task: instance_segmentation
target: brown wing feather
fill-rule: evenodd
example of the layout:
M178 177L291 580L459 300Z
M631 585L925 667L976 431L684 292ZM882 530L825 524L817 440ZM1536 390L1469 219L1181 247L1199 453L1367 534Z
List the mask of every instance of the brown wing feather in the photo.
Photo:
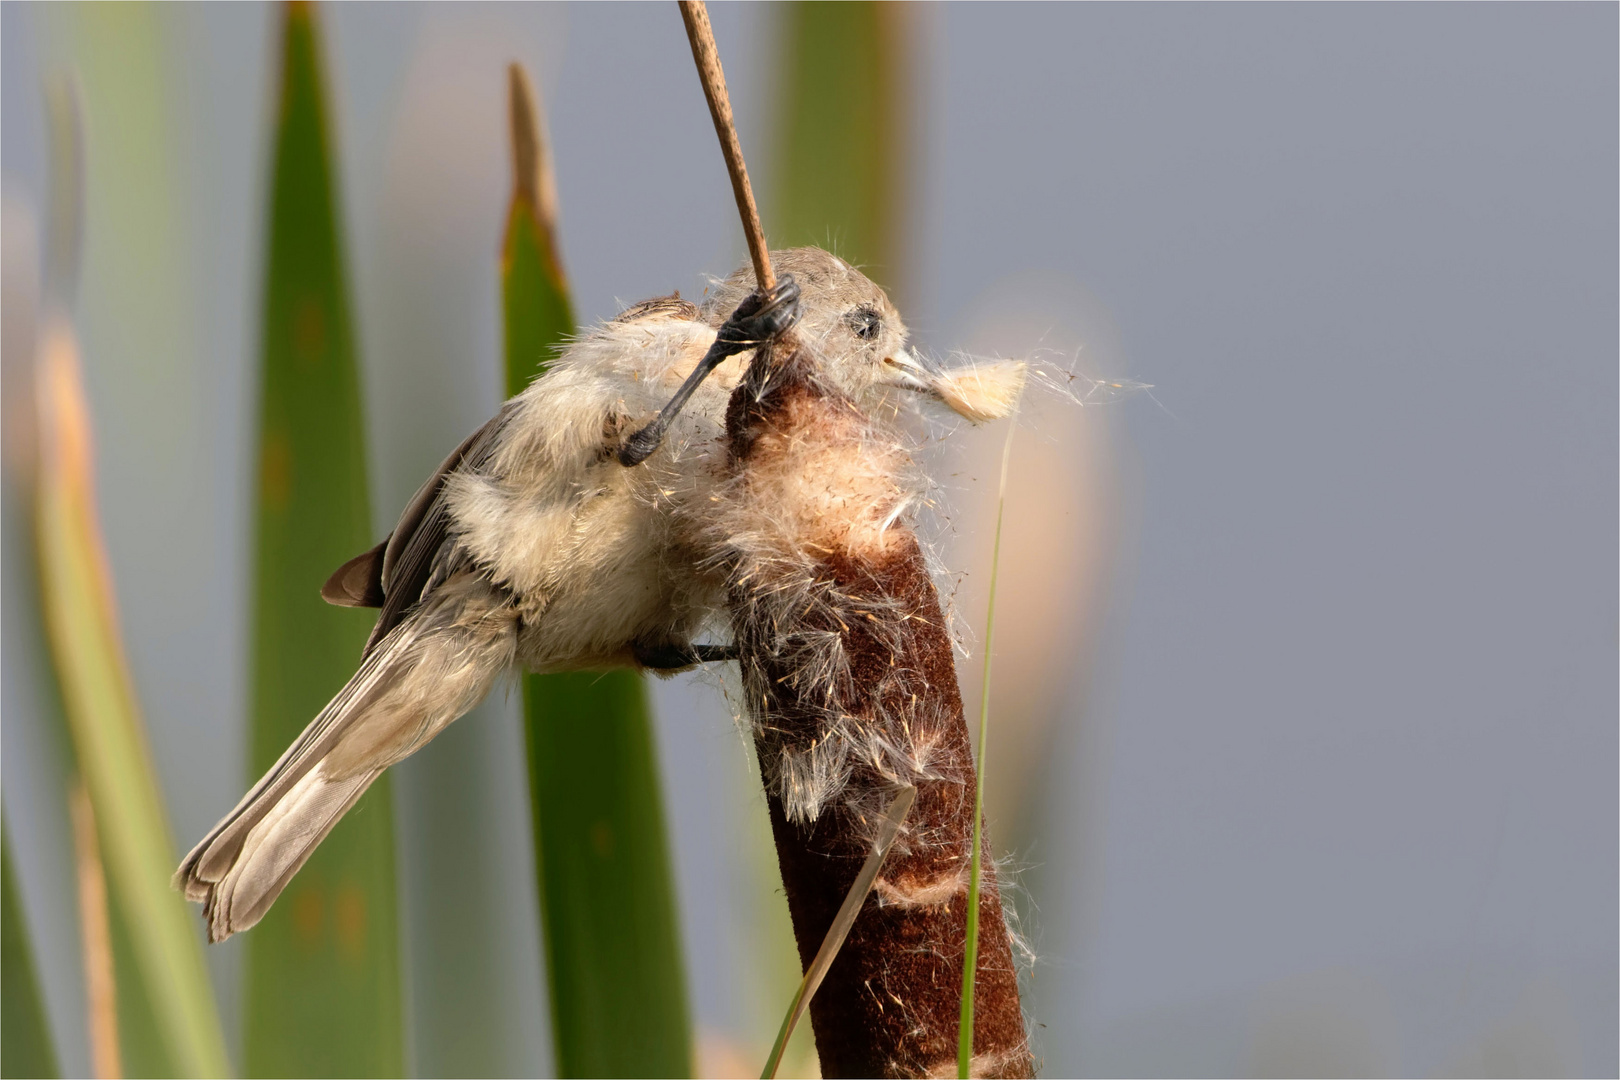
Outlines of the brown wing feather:
M678 290L672 295L645 300L633 305L615 317L614 322L629 322L648 317L661 316L693 321L697 321L700 316L699 309L689 301L683 300Z
M367 645L367 653L402 620L422 597L432 578L435 559L447 536L450 523L449 511L442 494L445 478L456 469L479 469L497 448L499 434L516 406L509 400L495 416L453 451L412 499L385 545L380 576L385 596L381 613Z
M330 604L349 607L382 607L385 597L382 582L383 554L387 543L386 539L372 549L348 561L332 574L321 589L322 598Z
M508 401L494 417L455 448L411 498L392 533L381 544L341 565L321 588L322 598L338 606L377 607L382 609L365 649L368 655L379 640L402 621L407 611L419 601L431 578L434 559L448 532L449 516L441 496L445 478L458 468L476 468L486 462L496 446L497 436L515 406Z

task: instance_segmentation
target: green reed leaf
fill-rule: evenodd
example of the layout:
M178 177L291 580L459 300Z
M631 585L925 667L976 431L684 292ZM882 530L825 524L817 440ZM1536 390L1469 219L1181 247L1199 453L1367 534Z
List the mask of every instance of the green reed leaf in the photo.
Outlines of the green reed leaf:
M523 691L539 883L558 1076L690 1076L690 1030L679 931L647 692L639 672L620 670L524 677ZM526 78L515 64L512 71L512 117L516 183L507 223L502 265L507 391L516 395L540 374L576 324L552 229L554 217L538 117Z
M318 31L312 7L297 2L285 9L270 191L257 474L253 649L252 774L265 771L353 673L375 612L330 607L320 599L319 587L334 568L374 544L368 493L362 399L347 289ZM327 837L259 926L247 935L245 1065L250 1076L396 1076L404 1073L401 970L391 787L385 774Z

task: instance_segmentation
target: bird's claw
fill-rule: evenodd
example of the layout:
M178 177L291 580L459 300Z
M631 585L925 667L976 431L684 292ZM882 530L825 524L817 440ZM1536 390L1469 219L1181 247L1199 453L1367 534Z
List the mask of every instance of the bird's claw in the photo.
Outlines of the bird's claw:
M722 326L718 335L719 339L728 343L753 345L766 340L789 329L797 323L801 315L800 290L792 275L784 275L773 289L766 292L756 290L748 295Z
M703 379L725 358L750 349L795 325L801 315L799 287L790 275L784 275L775 287L767 292L756 290L746 298L720 328L715 342L670 401L653 421L630 436L620 447L616 456L623 466L632 468L647 459L660 445L670 424Z

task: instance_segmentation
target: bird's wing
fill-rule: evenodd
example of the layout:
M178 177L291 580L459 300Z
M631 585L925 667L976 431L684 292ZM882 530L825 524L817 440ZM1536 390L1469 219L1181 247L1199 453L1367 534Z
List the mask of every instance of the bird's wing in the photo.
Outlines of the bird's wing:
M367 654L402 620L409 609L422 599L424 589L434 580L435 562L449 530L449 511L442 496L445 479L455 470L480 468L499 446L499 434L516 407L515 400L506 402L498 414L456 448L411 498L391 535L374 548L346 562L333 573L321 589L325 601L341 606L382 608L381 614L365 648ZM699 322L699 309L676 293L635 304L614 318L609 325L661 319ZM452 568L440 567L441 577Z
M407 611L420 600L432 576L434 562L448 533L449 513L442 495L445 479L455 470L480 468L498 446L499 434L515 406L508 401L494 417L455 448L408 502L394 530L384 542L340 566L321 588L324 600L342 606L380 607L382 611L365 647L366 656L403 619Z
M683 299L678 290L670 295L652 298L633 305L623 311L611 321L618 323L626 323L648 318L671 318L686 321L699 321L701 312L697 306Z

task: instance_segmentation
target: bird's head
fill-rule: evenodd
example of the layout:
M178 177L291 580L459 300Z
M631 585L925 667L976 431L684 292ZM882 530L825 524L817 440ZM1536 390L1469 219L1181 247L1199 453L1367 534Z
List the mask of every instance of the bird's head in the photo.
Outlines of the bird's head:
M975 422L1007 416L1017 399L1024 377L1023 364L947 371L909 349L909 332L894 305L875 283L843 260L819 248L805 247L772 252L772 267L779 276L791 274L800 289L800 319L793 333L820 361L820 375L865 410L881 406L897 388L912 391L941 401ZM703 313L717 328L756 286L753 270L745 266L723 281L708 298Z

